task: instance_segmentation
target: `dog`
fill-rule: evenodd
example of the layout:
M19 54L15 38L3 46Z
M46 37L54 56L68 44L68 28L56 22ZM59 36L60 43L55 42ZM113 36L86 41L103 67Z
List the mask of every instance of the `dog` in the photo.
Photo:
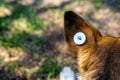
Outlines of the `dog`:
M82 80L120 80L120 38L118 37L108 36L104 36L94 27L87 21L85 20L74 12L72 11L66 11L64 15L64 36L67 44L70 51L77 56L77 62L81 76L82 76Z

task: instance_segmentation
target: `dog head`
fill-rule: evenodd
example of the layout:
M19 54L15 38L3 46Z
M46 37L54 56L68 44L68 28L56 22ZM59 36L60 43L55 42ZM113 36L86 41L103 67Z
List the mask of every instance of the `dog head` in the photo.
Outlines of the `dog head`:
M74 54L78 54L79 49L81 49L86 46L88 47L92 47L95 46L95 45L100 39L102 35L101 36L100 32L95 29L91 24L86 21L81 17L79 16L75 13L71 11L67 11L64 16L64 31L66 42L67 42L69 46L68 46L71 52L76 53ZM85 38L85 41L81 44L80 45L75 43L74 38L76 33L78 33L80 32L81 34L82 32ZM78 35L79 38L79 34ZM83 38L82 36L81 38Z
M66 11L64 17L64 33L65 39L71 52L77 55L77 57L79 69L83 78L83 80L115 80L116 77L116 80L120 80L120 76L118 79L117 75L118 77L120 74L118 71L119 71L120 63L119 65L120 59L120 48L120 38L117 38L109 36L102 36L100 32L94 27L89 23L81 17L79 16L75 13L71 11ZM110 76L111 74L112 76L112 77ZM113 66L116 65L118 66Z

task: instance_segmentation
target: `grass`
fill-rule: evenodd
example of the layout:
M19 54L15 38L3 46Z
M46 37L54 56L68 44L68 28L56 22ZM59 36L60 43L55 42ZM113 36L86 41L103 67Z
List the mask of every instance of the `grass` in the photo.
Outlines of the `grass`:
M61 68L57 66L57 61L55 59L51 59L49 62L45 62L38 71L37 75L38 73L38 77L46 77L47 75L47 78L55 77L58 73L60 69L58 68ZM41 75L44 74L43 76Z
M9 38L7 34L7 36L5 35L4 34L1 40L0 45L2 45L8 47L20 47L24 49L28 49L31 50L31 48L35 49L32 47L36 46L36 47L43 43L45 41L44 38L40 37L36 37L35 35L29 34L25 32L21 33L12 34L11 38L10 36ZM28 44L30 45L27 45Z
M60 71L61 71L64 66L70 66L70 62L68 61L64 61L64 57L63 54L59 55L58 59L56 56L51 56L50 53L46 53L43 57L44 58L41 58L42 65L40 66L36 73L38 79L42 79L43 78L47 80L52 80L53 79L57 80L59 76Z
M18 67L18 63L16 62L12 63L9 63L8 65L8 69L9 73L13 73L17 71Z
M40 44L45 41L44 40L42 37L40 37L41 34L38 35L40 36L32 35L35 33L33 32L39 31L39 32L44 30L46 25L45 26L45 21L42 19L38 18L38 17L35 12L33 8L34 7L28 6L19 5L15 6L17 5L12 5L13 8L12 13L11 15L4 17L0 19L0 45L6 46L9 47L19 46L22 47L21 44L22 42L22 45L27 45L25 44L28 40L28 42L32 41L34 45L35 44Z
M39 51L38 49L43 42L44 44L45 39L42 37L41 36L42 31L44 31L46 27L46 23L45 20L38 18L38 17L35 12L33 7L29 6L19 5L21 4L14 5L10 5L11 4L9 3L5 3L4 0L3 0L3 4L0 4L3 7L9 6L9 5L12 7L10 15L4 16L0 18L0 45L3 46L7 47L9 54L10 55L14 54L15 51L17 51L17 46L20 50L19 49L17 54L21 53L19 51L22 50L35 53L34 54L32 59L39 60L39 56L40 56L38 51ZM46 58L43 62L42 66L38 69L37 74L36 74L38 78L42 77L41 75L45 75L44 77L51 78L56 77L59 73L62 67L63 66L59 66L57 61L56 58L53 58L48 60L48 58ZM16 73L19 69L20 71L19 64L16 62L12 63L9 63L7 67L8 69L4 73L5 76L1 77L2 80L6 80L8 75L9 77L10 75ZM35 71L34 69L23 68L21 72L24 73L29 77L36 72ZM2 63L2 59L0 59L0 63ZM37 35L36 33L37 31Z
M93 6L97 9L98 9L102 6L105 1L106 0L91 0L91 4L93 4Z
M51 79L52 78L57 78L63 66L69 65L67 64L64 62L63 62L60 64L58 63L62 61L56 61L58 60L54 57L51 58L48 58L43 60L43 64L42 65L37 72L38 79L39 78L47 78L47 80ZM62 57L61 56L61 58L62 58Z
M45 40L42 36L41 38L42 33L46 28L46 24L45 20L42 19L38 17L36 13L34 8L32 6L28 5L24 5L20 4L15 0L12 1L15 1L15 4L14 4L10 2L6 2L5 0L1 0L0 4L0 8L6 8L11 11L11 14L0 17L0 46L2 46L6 47L9 53L9 57L11 57L12 53L14 56L14 52L17 51L17 54L22 53L20 52L24 50L27 54L27 52L35 52L37 53L39 47L40 49L41 44L44 43ZM8 69L2 73L3 75L4 76L0 77L0 80L7 80L9 75L16 73L16 72L19 68L19 66L18 62L12 62L14 63L9 63L7 66ZM1 58L0 61L0 63L1 65L3 60L5 60ZM34 58L38 59L38 55L35 55ZM8 8L9 7L11 8ZM14 50L16 51L13 51Z
M40 58L41 55L39 53L41 45L42 44L46 41L45 40L42 36L42 32L46 29L46 24L45 20L38 17L36 13L34 8L32 6L28 5L22 5L17 2L19 1L14 0L12 1L15 1L15 4L14 4L10 2L5 2L5 0L1 0L0 7L0 8L3 7L9 9L11 12L11 14L0 17L0 46L4 46L8 51L9 55L9 57L14 57L11 55L18 55L23 51L26 53L34 53L32 57L32 59L38 60L38 61L42 60ZM62 61L62 55L60 61L56 61L58 60L54 57L48 57L44 59L43 57L42 59L43 61L42 66L40 66L38 70L32 69L30 69L26 67L21 70L20 69L19 63L17 62L8 63L6 67L7 69L2 74L2 78L0 75L0 80L8 80L8 76L12 75L17 74L17 71L21 71L21 74L24 74L24 72L26 76L29 77L34 74L36 73L37 77L39 78L43 77L47 77L48 79L52 78L56 78L61 70L62 67L69 64ZM69 6L65 6L63 10L67 10L70 9ZM61 12L60 15L60 17L63 17L64 12ZM0 64L5 60L1 58L0 60ZM51 54L47 55L50 56L50 55ZM58 63L60 62L61 64ZM9 7L11 8L8 8Z

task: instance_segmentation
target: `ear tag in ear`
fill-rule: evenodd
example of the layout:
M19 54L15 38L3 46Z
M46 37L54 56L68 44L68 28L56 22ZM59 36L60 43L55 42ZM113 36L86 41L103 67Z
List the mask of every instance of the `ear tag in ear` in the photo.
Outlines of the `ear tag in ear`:
M78 32L74 35L73 39L76 44L81 45L85 43L86 39L86 37L84 33L82 32Z

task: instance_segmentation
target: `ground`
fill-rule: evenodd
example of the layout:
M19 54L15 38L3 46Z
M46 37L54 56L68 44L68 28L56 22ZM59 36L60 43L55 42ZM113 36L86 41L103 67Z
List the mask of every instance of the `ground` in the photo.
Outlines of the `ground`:
M64 39L64 12L70 10L74 11L92 24L104 35L109 35L116 36L116 37L120 36L120 22L119 24L120 18L120 7L119 5L120 1L118 0L111 0L109 3L109 0L99 0L97 1L93 0L89 1L75 0L39 0L21 0L20 4L29 6L33 7L36 13L36 16L45 21L45 28L43 29L28 30L28 28L25 24L27 23L26 18L25 20L21 18L14 21L14 23L12 26L16 25L20 27L15 28L10 28L9 32L13 34L17 30L19 30L19 31L24 28L24 30L28 33L23 33L16 36L21 36L21 38L24 38L23 35L25 36L25 39L21 39L24 40L19 43L25 46L14 46L7 47L2 44L1 43L0 50L0 56L4 57L4 59L1 63L1 67L0 71L1 71L0 77L4 78L1 80L46 80L46 78L53 77L52 79L57 80L61 68L67 65L71 66L75 73L78 73L78 71L76 63L76 57L71 53L69 51L67 47L66 43ZM11 6L10 8L5 8L3 5L0 9L1 12L0 15L2 18L7 15L9 16L13 13L9 10L11 10ZM2 28L1 32L6 33ZM19 26L21 25L24 27L20 29L21 26ZM39 40L42 42L37 42ZM9 0L4 0L7 1L11 1ZM20 20L20 23L16 23L19 22ZM27 40L26 38L27 35ZM42 36L42 41L41 39ZM28 41L23 41L26 40ZM9 74L7 73L10 72Z

